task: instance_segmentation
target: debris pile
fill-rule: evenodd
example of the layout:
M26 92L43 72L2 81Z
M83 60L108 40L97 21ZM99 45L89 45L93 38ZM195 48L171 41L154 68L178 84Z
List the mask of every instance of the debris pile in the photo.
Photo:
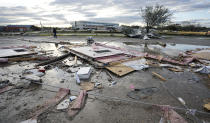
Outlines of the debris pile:
M63 88L59 88L56 95L41 105L40 108L33 113L29 120L23 121L23 122L36 122L38 116L52 107L56 106L57 110L65 110L72 119L85 106L85 102L89 91L103 89L104 85L99 81L98 77L103 70L107 75L109 83L108 82L108 87L117 86L119 82L112 77L115 75L119 78L135 71L145 71L153 67L165 68L172 72L184 72L187 68L196 73L198 72L209 76L210 72L209 49L189 51L182 53L177 57L171 57L158 54L154 54L147 52L141 52L134 50L129 50L125 48L118 47L101 43L96 43L92 38L88 38L87 44L75 44L60 42L61 46L57 48L63 54L59 56L52 56L43 51L37 50L37 48L33 46L25 46L3 47L0 48L0 64L2 65L27 61L34 64L32 68L26 69L19 75L19 79L24 82L25 80L29 84L33 83L34 84L43 85L45 84L44 80L47 72L55 66L61 68L71 75L77 85L80 89L79 96L71 95L69 87ZM130 85L131 91L126 94L128 98L136 100L141 100L153 95L160 90L159 88L151 86L146 88L136 88L132 85ZM186 121L177 113L172 109L163 108L164 114L160 121L160 123L167 121L177 123L185 123ZM10 90L16 88L19 83L15 85L11 84L9 80L0 80L0 94ZM150 74L162 81L166 82L167 78L154 71ZM202 107L209 110L209 102ZM91 79L92 75L97 73L97 75L95 80ZM178 101L184 102L183 98L177 97ZM148 35L143 37L145 40L149 39ZM101 70L98 74L95 69L100 69ZM166 45L159 42L160 45ZM61 83L64 83L63 78Z

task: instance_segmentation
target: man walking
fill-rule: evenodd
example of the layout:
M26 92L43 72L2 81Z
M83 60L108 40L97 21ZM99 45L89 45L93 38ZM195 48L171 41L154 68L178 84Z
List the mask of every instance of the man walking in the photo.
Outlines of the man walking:
M57 38L56 32L57 34L56 29L57 28L53 28L54 38Z

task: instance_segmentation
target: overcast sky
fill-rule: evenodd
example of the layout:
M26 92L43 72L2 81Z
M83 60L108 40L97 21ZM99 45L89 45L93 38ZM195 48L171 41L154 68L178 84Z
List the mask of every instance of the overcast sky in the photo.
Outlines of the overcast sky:
M110 22L123 24L136 25L138 24L141 25L143 24L142 20L139 14L139 9L145 6L158 4L163 5L171 10L174 14L171 20L175 22L189 21L195 23L200 23L201 25L210 27L210 0L0 0L0 25L17 24L31 24L35 25L40 26L40 21L45 26L60 26L58 27L66 26L70 26L70 22L73 21L85 20L89 21Z

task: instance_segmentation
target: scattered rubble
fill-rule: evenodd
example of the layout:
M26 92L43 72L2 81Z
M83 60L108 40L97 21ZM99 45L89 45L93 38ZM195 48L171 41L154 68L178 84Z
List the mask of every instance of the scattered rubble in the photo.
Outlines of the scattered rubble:
M67 109L69 105L70 101L69 99L66 99L64 100L60 103L57 105L57 110L60 110Z
M210 66L204 66L200 68L195 71L196 72L198 72L204 74L210 74Z
M57 105L57 110L61 110L68 109L68 114L72 119L85 106L85 102L88 94L91 91L99 90L107 87L114 86L116 87L120 85L120 78L127 75L132 72L146 72L153 67L161 68L165 70L170 70L171 72L180 72L180 74L188 69L192 71L210 75L210 62L206 54L208 54L206 50L202 51L203 50L187 51L182 53L177 57L172 57L159 54L155 54L148 52L141 52L124 48L98 43L91 38L89 38L86 44L75 44L64 42L60 42L61 45L57 48L63 53L58 56L51 56L48 54L43 55L43 51L38 51L34 46L28 46L0 47L0 64L7 64L19 62L35 62L33 66L19 72L22 73L15 77L21 79L14 85L12 85L9 80L4 80L0 81L0 94L15 88L18 89L26 89L33 83L39 85L43 85L47 83L43 80L50 79L46 77L49 70L56 66L64 70L77 84L77 85L81 90L78 96L71 96L67 99L63 99L70 94L70 86L66 86L66 88L59 88L59 90L54 98L48 100L39 107L30 117L31 119L21 122L24 123L30 123L28 122L36 123L38 116L47 111L50 107L54 107ZM129 85L131 90L127 93L127 97L136 100L142 100L150 96L159 91L159 87L137 88L133 85ZM161 118L160 123L164 123L165 121L169 121L172 123L185 123L186 121L177 113L172 109L167 109L163 109L164 114ZM166 76L156 72L149 73L163 81L167 81ZM71 83L64 76L60 76L64 78L52 78L51 80L57 79L61 83L65 85ZM108 83L102 82L99 77L100 73L104 73ZM187 103L180 97L176 97L184 106ZM209 110L209 103L202 105L205 109ZM143 39L147 40L154 36L145 35ZM156 43L165 48L166 44L161 42ZM95 75L97 80L90 79ZM99 74L96 77L95 72ZM117 79L112 76L116 75ZM149 69L146 71L142 71L142 70Z
M42 79L36 75L27 75L21 78L24 79L31 81L29 82L42 82Z
M9 85L9 80L0 80L0 89L1 89Z

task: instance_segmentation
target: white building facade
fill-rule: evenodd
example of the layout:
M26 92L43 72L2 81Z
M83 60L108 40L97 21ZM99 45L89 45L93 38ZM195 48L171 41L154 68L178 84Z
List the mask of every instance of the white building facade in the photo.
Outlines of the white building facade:
M119 24L113 23L108 23L98 22L84 21L76 21L72 22L72 28L75 29L85 29L100 30L108 30L110 28L115 28L115 29L119 28Z

